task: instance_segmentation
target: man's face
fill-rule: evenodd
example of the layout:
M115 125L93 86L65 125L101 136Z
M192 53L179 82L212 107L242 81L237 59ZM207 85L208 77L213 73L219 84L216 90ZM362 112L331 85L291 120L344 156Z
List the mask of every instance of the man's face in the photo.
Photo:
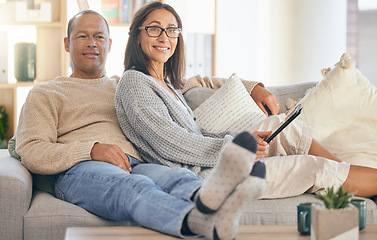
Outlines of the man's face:
M112 41L109 37L109 33L105 22L100 15L89 13L80 16L75 19L72 25L72 29L70 39L64 38L65 50L70 53L73 69L72 77L88 79L101 77L106 74L105 67L106 59L111 47Z

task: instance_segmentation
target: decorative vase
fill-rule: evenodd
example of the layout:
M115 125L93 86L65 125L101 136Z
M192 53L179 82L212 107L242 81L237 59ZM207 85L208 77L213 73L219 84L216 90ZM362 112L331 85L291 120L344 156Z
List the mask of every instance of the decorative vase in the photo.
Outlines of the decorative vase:
M326 208L324 204L312 204L311 209L311 240L318 240L341 239L350 239L357 240L359 236L359 216L358 209L354 205L350 204L345 208L341 208L337 209L329 208L331 209Z
M14 64L15 66L15 76L18 82L19 81L34 81L34 80L36 76L36 47L34 43L17 43L15 46Z

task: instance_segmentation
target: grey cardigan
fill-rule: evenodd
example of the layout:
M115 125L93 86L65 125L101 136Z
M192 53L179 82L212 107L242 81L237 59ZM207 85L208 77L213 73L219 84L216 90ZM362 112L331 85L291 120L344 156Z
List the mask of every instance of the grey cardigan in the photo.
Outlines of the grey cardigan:
M166 165L170 167L185 167L197 174L199 178L204 178L216 164L219 158L222 147L233 139L234 133L229 132L218 134L209 133L199 127L195 121L194 114L185 101L180 91L175 89L168 83L169 87L174 90L177 95L187 109L187 111L178 105L177 101L164 89L158 85L152 77L136 70L129 70L124 73L117 87L115 98L115 105L119 123L122 130L125 135L135 146L140 153L143 161L153 163Z

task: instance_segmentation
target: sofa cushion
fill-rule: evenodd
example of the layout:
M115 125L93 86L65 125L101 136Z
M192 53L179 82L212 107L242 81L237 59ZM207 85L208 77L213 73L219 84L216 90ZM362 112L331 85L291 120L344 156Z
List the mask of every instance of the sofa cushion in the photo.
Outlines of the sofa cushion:
M23 235L23 216L28 210L30 205L32 193L32 179L26 168L16 159L10 156L6 149L0 149L0 238L5 240L8 239L22 239Z
M278 86L274 86L266 87L266 90L274 94L277 98L280 104L280 113L285 113L287 110L286 103L288 99L291 99L297 101L301 99L305 94L307 90L315 86L319 82L300 82L300 83ZM216 92L216 90L204 87L195 87L185 92L184 96L187 103L193 111L194 110L209 97Z
M321 202L321 200L317 199L314 194L310 194L306 193L298 196L288 198L276 199L266 199L253 201L248 204L245 209L241 217L240 222L243 225L293 225L297 224L297 204L301 202ZM377 224L377 211L375 202L370 199L363 198L357 197L357 198L367 200L367 205L366 216L367 224Z
M250 129L254 125L267 118L267 117L253 100L236 74L233 74L221 87L201 104L194 110L198 125L202 128L210 132L217 133L226 131L241 132Z
M194 110L202 103L213 94L216 92L216 91L217 90L204 87L194 87L187 91L184 95L184 97L187 103L192 110Z
M35 192L29 212L24 216L24 239L64 239L65 230L69 227L111 226L137 226L137 224L130 222L120 222L107 220L90 213L83 209L77 206L60 200L47 193L41 192ZM297 224L297 204L301 202L321 202L312 194L305 194L295 197L279 199L268 199L251 201L245 208L240 220L240 224L245 225L293 225ZM366 213L367 224L377 224L377 212L376 205L371 199L367 199L367 209Z
M377 88L369 82L367 78L355 67L355 61L347 54L343 54L340 60L333 69L327 69L324 71L325 75L322 81L300 101L303 107L302 113L298 118L308 123L314 127L313 137L327 148L341 160L355 165L359 165L377 168L377 142L376 138L377 134Z
M132 222L124 222L107 220L97 216L87 211L80 207L58 199L51 195L45 192L35 191L32 199L32 203L28 212L24 217L24 239L64 239L66 228L71 227L107 226L139 226Z

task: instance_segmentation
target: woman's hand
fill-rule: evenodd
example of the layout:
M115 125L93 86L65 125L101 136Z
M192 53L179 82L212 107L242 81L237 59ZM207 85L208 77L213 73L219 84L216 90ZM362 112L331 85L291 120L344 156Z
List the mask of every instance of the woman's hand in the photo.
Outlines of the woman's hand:
M256 131L252 133L251 133L255 138L257 142L257 148L256 157L255 161L257 161L265 155L269 147L269 144L265 142L265 138L266 139L270 136L272 132L271 131L265 132Z
M93 160L106 162L114 165L119 167L128 172L132 171L128 158L124 152L116 145L107 144L99 143L95 143L91 151L91 157Z
M269 114L266 108L267 107L272 115L274 115L278 114L280 110L280 106L278 101L275 95L265 89L264 87L258 85L256 86L255 86L251 93L251 96L256 103L264 113L268 116Z

